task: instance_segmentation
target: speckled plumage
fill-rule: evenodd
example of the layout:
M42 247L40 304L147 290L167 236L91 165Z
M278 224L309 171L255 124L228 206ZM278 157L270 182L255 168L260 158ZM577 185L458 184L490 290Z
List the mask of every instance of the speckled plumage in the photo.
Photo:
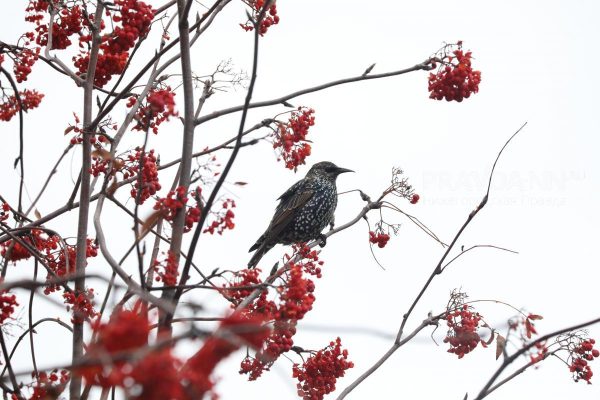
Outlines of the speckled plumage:
M304 178L293 185L279 197L280 202L270 223L264 234L259 238L249 251L257 250L247 265L251 268L257 265L262 256L278 243L287 245L295 243L304 242L318 238L325 227L333 222L334 213L337 205L337 198L336 179L339 174L352 171L338 167L330 162L321 162L313 165Z

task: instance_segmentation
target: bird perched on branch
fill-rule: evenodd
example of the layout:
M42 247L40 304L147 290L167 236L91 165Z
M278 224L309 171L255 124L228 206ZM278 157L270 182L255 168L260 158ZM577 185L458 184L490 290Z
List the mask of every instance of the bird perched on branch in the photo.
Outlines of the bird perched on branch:
M313 165L304 178L296 183L278 198L280 202L267 229L250 249L250 252L256 250L248 264L249 268L255 267L264 254L277 244L287 245L311 240L319 238L325 243L325 237L321 232L325 227L333 222L334 212L337 205L337 197L336 178L342 173L355 171L339 167L330 162L320 162Z

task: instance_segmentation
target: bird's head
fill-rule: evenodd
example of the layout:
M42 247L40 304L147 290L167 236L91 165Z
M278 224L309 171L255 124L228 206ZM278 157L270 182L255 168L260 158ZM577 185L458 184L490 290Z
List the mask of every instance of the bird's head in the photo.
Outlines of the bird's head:
M329 179L334 180L336 179L338 175L347 172L354 172L352 170L336 166L334 163L325 161L314 164L308 172L306 176L308 178L317 177L321 177Z

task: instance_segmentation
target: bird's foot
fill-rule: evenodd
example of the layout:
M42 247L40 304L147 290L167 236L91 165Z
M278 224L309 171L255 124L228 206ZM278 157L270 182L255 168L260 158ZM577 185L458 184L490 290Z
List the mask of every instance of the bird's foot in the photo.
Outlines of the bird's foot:
M327 239L326 235L322 234L319 234L318 238L320 242L319 245L322 248L326 245Z

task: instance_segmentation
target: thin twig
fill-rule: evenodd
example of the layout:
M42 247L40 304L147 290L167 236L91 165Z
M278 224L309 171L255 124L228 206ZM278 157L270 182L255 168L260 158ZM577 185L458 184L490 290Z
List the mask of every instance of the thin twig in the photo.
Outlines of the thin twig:
M18 212L22 214L22 196L24 184L24 127L23 108L23 104L15 82L12 77L4 68L0 67L0 71L5 75L11 86L14 92L15 98L17 102L19 117L19 155L15 161L15 168L18 162L20 168L20 177L18 201Z
M490 186L489 184L485 195L476 208L468 215L467 219L460 228L449 245L424 285L412 303L408 310L403 316L401 324L395 339L394 343L391 347L378 361L347 387L343 391L338 398L338 400L344 399L348 394L373 373L398 349L398 344L403 342L402 338L405 326L412 312L428 288L435 277L443 271L442 266L445 260L461 235L474 218L483 208L487 203L489 195ZM491 183L496 164L500 156L507 145L523 127L524 125L516 131L505 143L498 154L491 170L489 182Z
M431 70L430 60L427 60L410 68L385 73L369 75L366 76L362 75L338 80L322 84L312 87L300 90L274 99L249 104L248 107L250 109L276 105L285 103L289 100L299 96L324 90L336 86L356 82L374 79L378 79L401 75L411 72L421 70ZM230 108L219 110L207 115L196 119L195 124L199 125L210 120L229 114L242 111L244 110L244 104Z
M560 329L540 337L534 341L532 341L510 356L504 359L502 364L495 372L481 390L474 400L480 400L484 398L497 388L492 386L497 379L504 370L518 358L539 343L547 341L547 340L562 334L580 329L600 322L600 317L599 317L592 320L565 328ZM496 386L506 383L503 381Z

